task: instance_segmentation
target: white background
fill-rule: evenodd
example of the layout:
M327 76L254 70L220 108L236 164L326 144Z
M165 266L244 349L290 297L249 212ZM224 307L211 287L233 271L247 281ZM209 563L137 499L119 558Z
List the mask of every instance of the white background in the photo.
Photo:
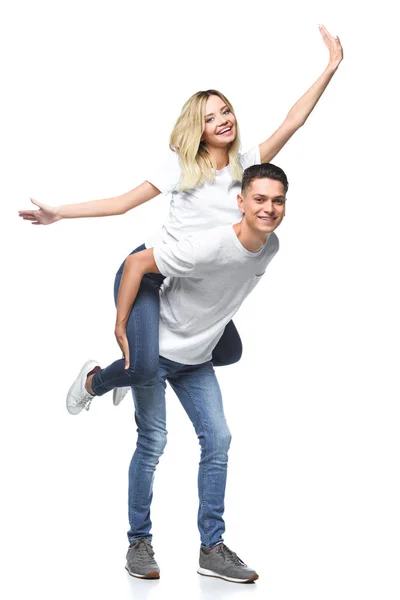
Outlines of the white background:
M394 85L398 72L397 24L392 1L280 2L170 2L16 1L3 6L0 19L1 69L2 331L2 485L1 538L3 549L1 582L9 598L144 599L187 598L352 599L399 599L399 394L398 387L399 291L398 97ZM261 574L255 586L240 586L196 575L198 551L196 479L199 447L190 423L172 392L168 397L169 442L157 472L153 510L154 545L163 576L158 583L131 579L124 569L127 544L127 471L136 436L131 399L115 409L109 394L94 402L90 412L72 418L65 409L65 394L85 359L94 358L105 365L120 355L113 334L115 312L112 292L114 275L123 258L163 221L168 207L163 196L119 218L63 221L49 227L35 227L17 218L17 210L30 207L29 197L54 205L118 195L142 183L150 166L167 152L169 134L185 100L197 90L216 86L234 104L245 150L268 137L326 66L328 54L316 26L321 22L341 38L346 57L312 116L274 161L286 170L290 183L286 219L278 232L282 245L265 278L234 320L243 339L244 355L239 365L218 370L232 437L226 507L226 543Z

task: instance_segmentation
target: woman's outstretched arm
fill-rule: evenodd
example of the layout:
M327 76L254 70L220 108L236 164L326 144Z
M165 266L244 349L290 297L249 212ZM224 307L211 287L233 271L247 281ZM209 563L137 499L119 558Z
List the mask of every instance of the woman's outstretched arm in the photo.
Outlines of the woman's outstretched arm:
M31 198L31 202L39 208L32 210L23 210L19 211L19 216L35 225L44 225L51 224L62 219L71 218L94 217L117 215L123 214L135 207L140 205L160 194L160 190L149 182L145 181L134 189L126 193L116 197L54 207L41 203Z
M328 65L322 74L312 86L294 105L289 112L285 120L279 128L264 142L260 144L260 154L262 163L271 161L293 135L305 122L325 90L343 58L343 50L339 38L331 35L322 24L319 27L323 40L329 51L329 60Z

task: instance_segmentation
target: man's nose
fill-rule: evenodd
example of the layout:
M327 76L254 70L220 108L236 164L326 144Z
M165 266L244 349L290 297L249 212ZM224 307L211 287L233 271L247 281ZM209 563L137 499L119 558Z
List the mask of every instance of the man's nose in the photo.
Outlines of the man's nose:
M265 212L270 213L272 213L274 210L274 204L273 206L272 200L266 200L268 201L264 202L263 208Z

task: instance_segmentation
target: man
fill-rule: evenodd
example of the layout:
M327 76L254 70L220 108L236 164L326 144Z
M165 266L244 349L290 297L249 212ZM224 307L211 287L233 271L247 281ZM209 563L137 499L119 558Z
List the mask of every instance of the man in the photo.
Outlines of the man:
M273 232L283 220L288 186L286 175L279 167L266 163L245 169L238 203L243 219L233 226L225 226L192 235L174 244L163 244L129 256L126 261L117 301L116 337L125 357L125 378L110 380L107 369L101 370L97 363L86 363L69 393L69 406L80 410L95 395L101 395L112 388L125 386L129 363L129 346L126 334L126 324L143 276L148 273L160 273L167 278L161 291L160 328L160 366L157 376L149 382L132 381L138 430L137 446L129 470L129 546L126 569L133 576L143 578L159 578L159 570L152 547L150 510L154 472L166 443L165 410L165 396L166 380L170 383L194 426L201 445L201 458L198 477L199 495L198 525L201 539L200 562L198 573L240 583L254 581L258 578L257 572L247 567L223 542L222 535L225 529L223 517L228 452L231 436L224 416L221 394L210 357L226 326L245 298L257 284L279 247L278 238Z

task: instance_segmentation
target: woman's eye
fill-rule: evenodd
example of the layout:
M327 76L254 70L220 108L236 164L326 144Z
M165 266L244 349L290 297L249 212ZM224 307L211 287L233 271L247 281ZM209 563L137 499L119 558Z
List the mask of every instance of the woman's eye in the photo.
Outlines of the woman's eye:
M213 119L213 117L211 117L207 119L206 122L207 123L211 122Z
M224 114L229 114L230 112L229 108L228 110L227 108L224 112Z

